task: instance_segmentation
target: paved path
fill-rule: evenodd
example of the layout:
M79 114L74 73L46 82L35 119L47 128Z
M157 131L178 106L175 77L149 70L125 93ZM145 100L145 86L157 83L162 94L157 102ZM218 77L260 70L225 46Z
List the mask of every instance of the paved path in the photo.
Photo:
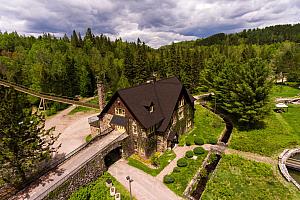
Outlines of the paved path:
M274 164L277 165L277 160L270 157L268 157L253 153L240 151L232 149L226 148L228 149L225 149L224 153L227 154L236 154L247 159L255 161L260 162L268 163L274 165Z
M123 134L117 131L114 131L109 134L101 139L94 142L89 147L84 149L61 165L55 170L43 176L37 181L24 191L13 198L13 200L20 200L18 199L27 200L31 200L35 199L44 193L48 189L52 186L57 183L64 178L68 176L76 169L94 155L103 149L113 141Z
M57 146L61 143L61 147L57 150L59 154L67 154L81 145L85 142L85 138L90 132L90 127L88 122L88 118L97 114L97 110L84 113L82 112L76 113L73 115L68 115L68 113L72 111L77 106L70 106L70 107L62 111L57 114L46 119L45 126L46 130L52 127L56 127L55 128L54 134L62 133L61 134L57 141L54 145Z
M121 159L109 168L109 173L113 176L123 185L129 190L128 182L125 178L129 175L134 181L132 183L132 192L135 197L139 200L177 200L182 199L166 187L163 183L154 177L145 173L142 171L133 167L129 166L125 160Z
M169 163L156 177L159 181L163 182L163 179L165 175L170 174L177 165L177 160L185 156L186 151L193 150L198 145L193 145L191 146L186 146L180 147L182 146L176 146L173 150L176 155L176 158ZM205 144L201 146L206 150L209 151L212 145L208 144Z

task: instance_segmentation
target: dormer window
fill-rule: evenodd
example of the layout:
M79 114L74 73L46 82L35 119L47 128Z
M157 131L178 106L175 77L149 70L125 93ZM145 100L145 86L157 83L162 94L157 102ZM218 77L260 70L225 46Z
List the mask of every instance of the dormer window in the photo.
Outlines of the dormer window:
M182 98L179 102L179 107L185 106L184 105L184 98Z
M148 106L144 106L147 110L148 111L150 112L148 113L153 113L154 111L154 104L152 103Z
M154 110L154 106L152 104L149 109L149 111L151 114Z

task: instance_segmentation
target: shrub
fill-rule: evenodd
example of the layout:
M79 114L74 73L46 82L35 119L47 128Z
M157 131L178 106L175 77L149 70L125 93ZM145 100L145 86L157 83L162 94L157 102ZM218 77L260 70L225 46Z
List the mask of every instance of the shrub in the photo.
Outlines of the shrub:
M178 167L174 167L173 172L175 173L179 173L180 172L180 168Z
M198 137L197 137L194 139L194 143L197 145L203 145L204 144L204 140L202 138Z
M92 139L92 135L90 134L86 136L85 139L85 140L87 143L91 141Z
M175 181L173 177L169 175L165 175L163 181L164 183L169 184L174 182Z
M180 167L186 167L188 164L187 160L184 158L180 158L177 162L177 166Z
M205 150L201 147L197 147L193 149L193 152L197 155L204 154Z
M158 152L156 152L152 154L150 158L151 162L151 164L155 166L159 166L159 161L160 153Z
M207 143L212 144L217 144L218 140L215 138L209 138L207 142Z
M185 154L186 157L189 158L193 157L194 154L193 151L187 151Z
M190 139L188 137L186 140L186 146L190 146L192 143Z

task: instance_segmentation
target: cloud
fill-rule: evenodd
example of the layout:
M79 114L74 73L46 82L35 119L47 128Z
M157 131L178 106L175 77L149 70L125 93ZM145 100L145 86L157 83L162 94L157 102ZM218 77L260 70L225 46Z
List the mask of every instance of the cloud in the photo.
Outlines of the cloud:
M103 33L115 37L121 37L125 40L132 41L136 41L137 37L144 41L150 46L157 47L176 41L189 40L208 36L220 32L228 33L238 31L247 28L265 27L269 25L299 22L300 14L300 2L292 0L190 0L92 0L54 0L50 1L28 0L12 0L1 3L0 12L0 31L17 31L21 33L27 34L31 33L36 34L47 32L54 33L60 35L65 33L70 34L74 29L84 34L86 28L91 27L95 34L99 34Z

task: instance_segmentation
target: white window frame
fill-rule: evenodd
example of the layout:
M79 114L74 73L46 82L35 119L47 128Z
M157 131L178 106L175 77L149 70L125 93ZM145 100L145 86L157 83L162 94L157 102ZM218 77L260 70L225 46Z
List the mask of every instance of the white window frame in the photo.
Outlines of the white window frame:
M180 120L184 118L184 111L183 110L179 110L178 113L178 119Z
M188 120L187 125L188 128L190 128L192 124L192 120L190 120L192 119Z
M149 134L156 132L155 131L155 126L151 126L149 129Z
M179 107L180 107L184 106L184 102L185 104L184 99L183 97L179 102Z
M124 126L116 125L115 124L115 128L120 131L125 131L125 127Z
M137 129L137 125L135 124L136 123L132 124L132 131L134 135L137 135L138 133Z
M125 109L116 107L115 110L115 115L124 116L125 118Z

